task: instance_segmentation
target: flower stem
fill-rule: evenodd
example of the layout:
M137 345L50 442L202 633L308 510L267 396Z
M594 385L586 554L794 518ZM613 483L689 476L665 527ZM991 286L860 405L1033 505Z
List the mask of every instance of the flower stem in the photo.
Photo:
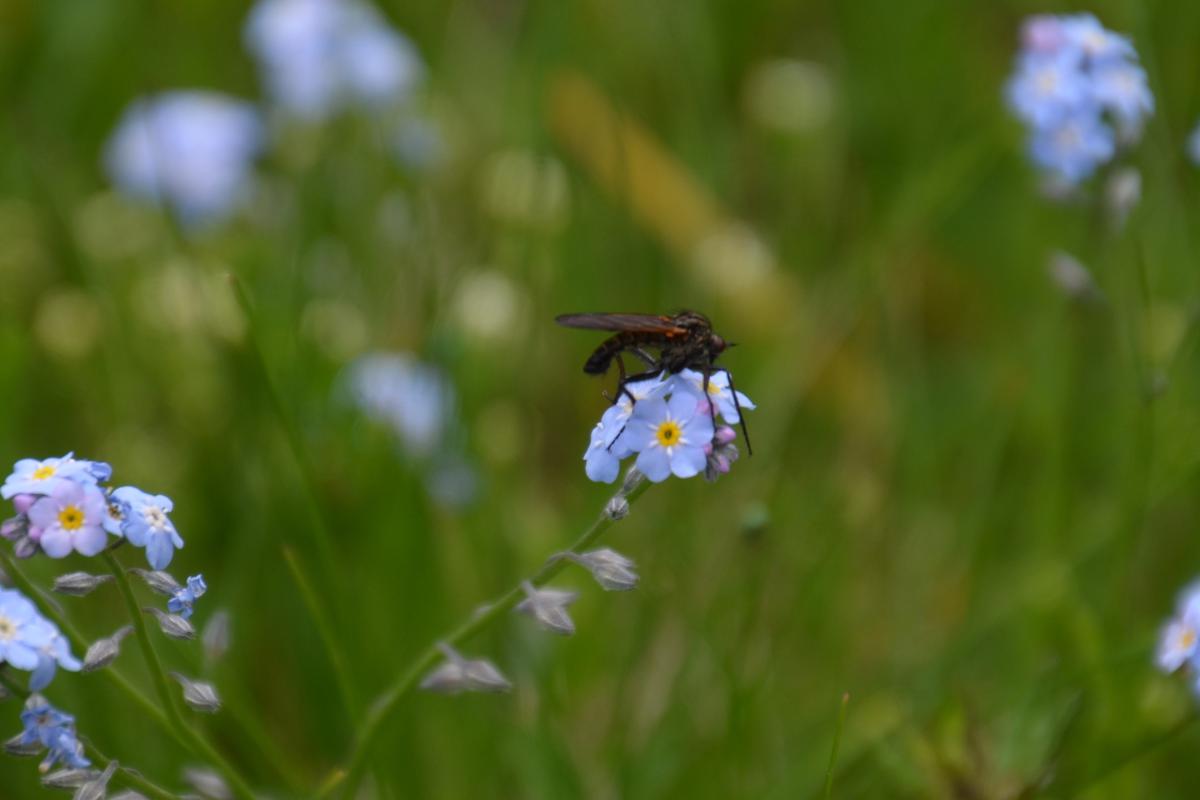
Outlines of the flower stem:
M342 796L354 797L371 749L384 723L396 709L401 699L413 688L420 678L442 658L441 645L457 646L493 624L525 597L522 585L526 580L535 587L544 585L560 573L569 563L565 558L551 558L536 572L486 605L423 651L370 706L345 767L337 770L323 784L316 796L322 798L330 796L339 786L343 786ZM592 524L570 547L567 552L581 553L590 547L616 520L603 511ZM614 497L623 497L630 505L648 488L649 483L635 468L630 470L623 484Z
M189 744L190 748L212 762L230 784L236 795L247 800L254 800L254 792L234 767L202 736L186 724L176 703L176 698L150 638L143 614L138 605L125 569L111 552L105 551L102 556L115 578L128 610L137 640L158 695L172 726Z
M849 700L849 692L843 694L829 760L824 788L823 800L831 800L835 768L846 717Z
M117 773L120 779L130 787L138 790L146 796L160 800L178 800L178 795L170 793L145 778L137 771L124 767L120 767ZM31 693L22 687L0 667L0 684L12 694L22 698L27 698ZM85 751L91 760L102 769L110 763L110 759L93 745L87 742L83 742Z

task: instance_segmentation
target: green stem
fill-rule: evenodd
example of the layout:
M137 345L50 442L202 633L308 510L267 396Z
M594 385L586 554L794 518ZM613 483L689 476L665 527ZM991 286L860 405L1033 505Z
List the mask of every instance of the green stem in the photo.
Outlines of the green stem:
M353 725L357 726L361 720L348 665L343 651L339 646L331 624L322 607L315 591L294 551L289 547L283 546L283 554L288 568L301 593L304 602L316 626L332 664L344 705Z
M189 744L190 748L211 762L223 775L237 796L249 800L254 800L254 792L233 766L201 735L186 724L176 703L175 694L151 641L142 611L138 605L125 569L111 552L105 551L102 556L115 578L128 610L137 640L158 695L172 726Z
M327 797L343 784L343 797L354 797L370 751L384 723L396 709L401 699L415 686L419 679L443 657L440 644L458 645L490 626L518 604L526 596L521 581L424 650L370 706L345 767L338 770L325 781L316 796L320 798ZM607 508L565 552L581 553L591 546L615 521L607 512ZM632 468L622 487L612 499L624 498L631 505L648 487L650 483ZM527 580L534 586L542 586L559 574L570 562L562 558L551 558Z
M849 692L843 694L828 765L827 770L823 796L824 800L831 800L835 768L846 717L849 699Z
M160 800L178 800L178 796L167 791L146 779L137 771L124 767L119 767L117 775L124 783L150 797ZM0 684L14 695L26 699L31 693L22 687L0 668ZM92 761L102 769L108 766L111 760L92 744L84 742L85 751Z

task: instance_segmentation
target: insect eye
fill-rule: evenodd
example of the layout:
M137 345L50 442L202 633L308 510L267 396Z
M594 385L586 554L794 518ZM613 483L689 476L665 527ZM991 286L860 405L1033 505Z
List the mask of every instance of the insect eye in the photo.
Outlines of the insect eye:
M718 352L723 351L728 346L722 337L714 334L711 338L711 347Z

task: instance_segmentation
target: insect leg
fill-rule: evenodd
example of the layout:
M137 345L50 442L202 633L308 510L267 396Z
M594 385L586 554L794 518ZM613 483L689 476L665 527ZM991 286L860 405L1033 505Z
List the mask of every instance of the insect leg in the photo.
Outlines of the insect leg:
M721 369L727 378L741 429L746 446L748 456L752 456L752 450L745 421L744 414L740 406L737 393L732 376L728 369Z
M628 384L642 381L654 378L661 374L661 367L655 363L652 368L643 372L630 375L622 375L618 396L623 393L630 399L631 406L635 406L637 401L631 392L627 389ZM613 440L614 445L624 431L628 423L626 422ZM609 447L611 450L612 443Z

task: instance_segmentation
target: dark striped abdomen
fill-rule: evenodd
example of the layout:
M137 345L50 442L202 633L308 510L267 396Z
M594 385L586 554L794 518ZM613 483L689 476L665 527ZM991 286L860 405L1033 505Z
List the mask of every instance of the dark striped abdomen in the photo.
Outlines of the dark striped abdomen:
M608 338L593 352L584 365L584 372L588 374L599 375L606 373L616 355L626 349L638 346L661 348L667 338L660 334L628 331L618 333Z

